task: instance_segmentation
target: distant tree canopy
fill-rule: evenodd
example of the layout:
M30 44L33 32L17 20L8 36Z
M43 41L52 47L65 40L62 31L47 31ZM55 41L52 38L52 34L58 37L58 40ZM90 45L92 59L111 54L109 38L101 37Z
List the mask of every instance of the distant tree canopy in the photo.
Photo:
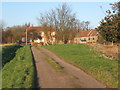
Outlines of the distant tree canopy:
M88 30L90 29L89 24L90 26L90 22L88 21L81 21L76 18L76 14L72 12L72 11L68 5L67 4L63 4L59 6L59 7L52 10L47 13L42 14L41 12L40 17L37 18L38 21L41 27L42 25L44 28L48 28L48 26L50 30L49 30L50 32L53 28L57 31L56 38L57 41L61 41L60 40L64 42L65 43L69 42L67 41L69 40L73 40L76 34L79 30ZM4 24L0 24L0 28L2 32L2 43L14 43L19 42L21 41L27 27L27 25L17 26L9 27L4 29L4 30L2 29L3 25ZM28 40L32 39L32 40L39 37L40 38L38 34L34 32L34 29L33 32L28 32ZM52 36L50 35L45 35L49 38L52 38Z
M2 43L13 43L20 42L22 39L23 34L25 33L26 27L24 24L23 26L19 26L7 27L6 29L2 30Z
M71 8L65 3L59 6L59 7L54 9L49 12L44 14L42 13L41 12L40 17L37 18L38 22L39 22L40 26L46 27L46 26L50 27L50 26L55 28L57 30L57 34L56 37L57 41L61 41L60 40L64 42L65 43L69 42L68 41L68 40L72 40L75 36L75 33L76 35L77 31L87 29L89 29L89 26L90 22L88 21L84 22L86 21L81 22L76 18L76 14L72 12Z
M25 40L26 34L26 30L30 25L31 27L30 22L29 24L25 24L20 26L20 25L9 27L2 29L0 31L2 31L2 43L21 43L22 42L22 38L24 38ZM30 41L28 40L33 40L39 38L41 38L39 34L35 32L37 31L35 30L29 30L31 31L27 31L27 40Z
M108 10L106 12L107 15L103 18L105 19L102 19L102 22L101 20L100 25L97 29L99 32L101 36L101 38L102 38L106 41L115 43L120 41L120 2L118 2L110 5L112 5L112 11Z

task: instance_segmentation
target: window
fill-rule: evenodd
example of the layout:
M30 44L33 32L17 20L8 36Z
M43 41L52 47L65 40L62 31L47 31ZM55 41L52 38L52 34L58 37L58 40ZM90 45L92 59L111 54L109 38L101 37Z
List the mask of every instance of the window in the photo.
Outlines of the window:
M51 35L54 36L55 34L55 32L52 32Z
M40 35L39 31L37 34L38 35Z
M81 40L82 42L86 42L86 40Z
M90 40L90 39L91 38L87 39Z
M42 38L42 42L44 42L44 38Z
M33 32L30 32L30 34L33 34Z
M94 41L94 38L93 39Z
M44 32L41 32L41 36L44 36Z

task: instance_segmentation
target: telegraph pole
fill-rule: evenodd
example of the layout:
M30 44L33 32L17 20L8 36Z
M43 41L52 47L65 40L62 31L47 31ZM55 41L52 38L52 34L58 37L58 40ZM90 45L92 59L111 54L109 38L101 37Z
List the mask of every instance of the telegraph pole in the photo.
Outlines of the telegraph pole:
M27 27L26 29L26 46L27 44Z
M26 46L27 44L27 30L30 26L30 22L29 24L25 24L26 28Z

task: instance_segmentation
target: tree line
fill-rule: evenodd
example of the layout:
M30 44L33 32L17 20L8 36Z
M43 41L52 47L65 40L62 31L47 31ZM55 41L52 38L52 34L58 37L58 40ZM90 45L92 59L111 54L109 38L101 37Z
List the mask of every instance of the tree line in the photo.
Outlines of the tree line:
M47 29L48 26L50 31L52 31L53 27L55 29L57 33L56 38L57 42L61 41L65 43L68 43L69 40L73 40L76 34L81 30L89 30L90 28L90 22L88 21L81 21L78 19L77 19L76 15L72 10L68 4L67 6L66 2L58 7L53 9L48 12L42 13L39 14L41 15L37 18L39 25ZM120 2L118 2L110 5L112 5L112 11L108 10L106 11L106 15L102 20L100 23L100 24L97 29L99 33L99 40L97 40L101 43L107 42L111 42L116 43L120 41L120 26L119 28L120 20ZM22 38L25 33L26 28L27 28L26 24L24 25L15 26L4 28L4 23L0 23L0 31L2 34L2 43L12 43L21 42ZM37 35L31 35L29 32L28 35L28 39L33 38L40 37ZM48 38L49 38L53 37L49 35ZM34 33L33 31L32 33Z
M24 35L26 28L26 26L24 25L20 26L18 26L8 27L4 29L0 29L2 30L2 43L17 43L21 42L22 38L23 34Z
M80 20L76 18L76 14L73 12L72 11L70 7L71 6L69 6L65 3L63 4L58 7L54 9L53 9L46 13L40 13L40 17L37 18L38 22L39 22L40 26L47 27L54 27L57 33L56 38L57 42L61 41L65 43L66 43L70 40L73 40L76 34L79 30L88 30L89 28L90 22L88 21L80 21Z
M65 43L69 42L67 41L69 40L73 40L73 39L78 31L81 30L88 30L90 29L89 24L90 26L90 22L88 21L81 21L76 18L76 14L72 12L71 8L65 3L63 4L58 7L53 9L46 13L40 13L40 15L37 19L39 23L39 26L41 26L45 28L49 27L49 30L51 31L50 29L54 28L55 29L57 33L56 38L57 41L61 41ZM9 27L3 30L2 31L2 43L13 43L20 42L23 34L24 34L27 27L24 25L20 26L17 26ZM28 33L28 38L34 38L37 37L29 34L31 33ZM48 37L51 38L51 36ZM32 33L34 33L33 31Z

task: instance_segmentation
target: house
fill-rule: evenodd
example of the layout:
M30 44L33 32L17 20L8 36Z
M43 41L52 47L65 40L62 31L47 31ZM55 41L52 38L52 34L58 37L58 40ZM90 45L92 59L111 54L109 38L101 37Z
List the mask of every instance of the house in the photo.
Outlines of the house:
M83 30L85 31L82 30L80 31L79 31L74 39L74 43L96 43L98 39L98 32L95 30Z
M54 44L55 42L55 37L56 33L55 29L54 29L51 27L28 27L27 30L27 34L28 42L32 44L39 44L43 45L50 44Z

